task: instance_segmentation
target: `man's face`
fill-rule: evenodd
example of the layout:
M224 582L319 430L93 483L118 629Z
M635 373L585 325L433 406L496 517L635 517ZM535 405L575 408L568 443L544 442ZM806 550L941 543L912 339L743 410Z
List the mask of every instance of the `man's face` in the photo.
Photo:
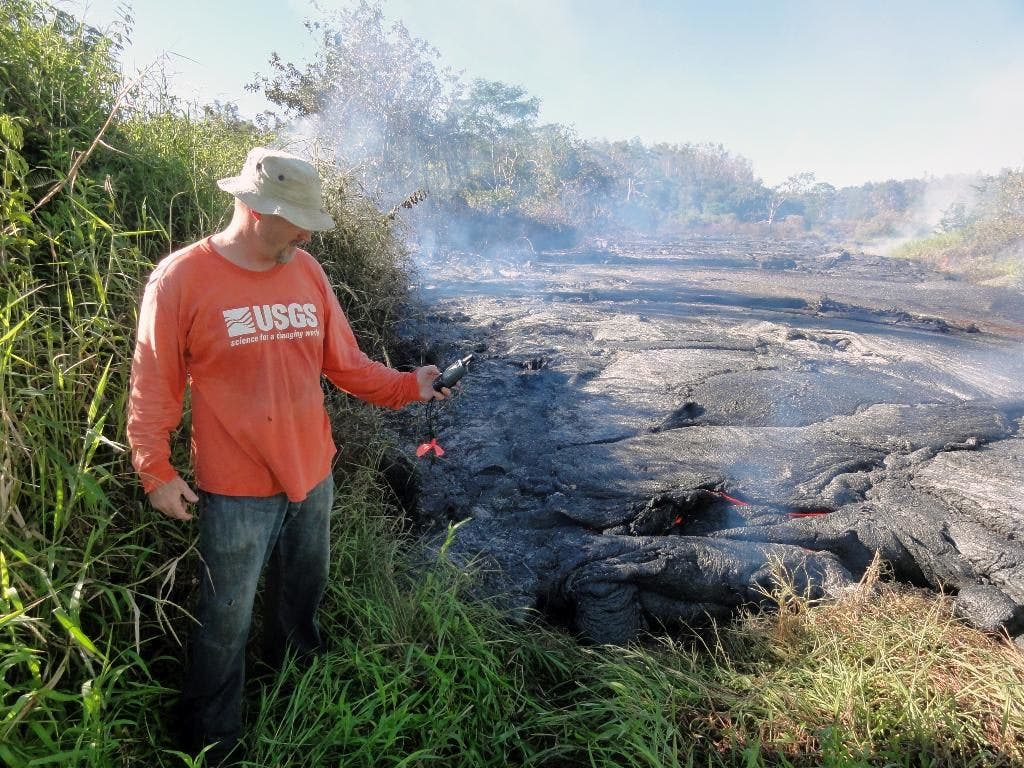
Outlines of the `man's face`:
M311 237L311 232L295 225L279 215L271 214L258 214L255 226L256 234L274 256L277 263L286 264L294 257L296 248L308 243Z

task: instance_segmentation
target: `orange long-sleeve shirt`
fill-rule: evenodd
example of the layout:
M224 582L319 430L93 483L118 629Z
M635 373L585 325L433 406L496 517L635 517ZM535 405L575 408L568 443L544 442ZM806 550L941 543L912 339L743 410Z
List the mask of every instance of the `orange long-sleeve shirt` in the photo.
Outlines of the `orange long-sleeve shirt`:
M192 451L198 487L223 495L266 496L284 492L292 502L304 499L308 491L328 474L335 450L320 383L322 373L342 390L374 404L397 408L420 398L415 373L398 372L368 358L360 350L322 267L306 252L298 249L292 260L263 272L243 269L217 253L207 239L165 257L151 274L142 302L132 371L127 430L134 465L147 492L178 476L169 459L169 435L180 424L185 386L190 386L192 411Z

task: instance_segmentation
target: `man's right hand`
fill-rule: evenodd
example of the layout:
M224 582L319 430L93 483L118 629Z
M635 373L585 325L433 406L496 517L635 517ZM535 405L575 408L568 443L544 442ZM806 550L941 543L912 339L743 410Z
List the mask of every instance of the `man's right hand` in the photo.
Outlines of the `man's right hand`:
M198 496L181 477L177 477L172 480L158 487L149 493L148 497L152 506L165 515L171 518L187 521L192 519L192 515L188 511L186 503L198 503Z

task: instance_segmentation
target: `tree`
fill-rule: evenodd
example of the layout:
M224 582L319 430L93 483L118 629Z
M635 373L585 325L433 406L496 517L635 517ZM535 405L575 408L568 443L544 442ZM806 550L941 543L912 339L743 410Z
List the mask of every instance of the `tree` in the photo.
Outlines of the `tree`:
M270 100L286 109L290 117L305 118L315 139L325 142L351 174L358 176L367 190L405 194L410 187L431 186L436 174L444 170L438 165L439 145L445 138L438 134L459 81L448 69L438 66L439 52L421 39L413 37L400 22L386 27L380 4L362 0L355 7L335 12L327 21L306 22L307 29L321 39L315 60L301 70L273 53L270 63L275 73L250 85L254 89L262 87Z
M997 177L988 180L978 218L968 226L968 233L973 249L980 255L999 260L1012 259L1016 261L1018 270L1024 273L1024 168L1016 170L1005 170Z
M471 172L475 182L470 186L477 187L482 176L480 172L485 168L491 190L497 192L502 189L513 192L522 185L525 168L519 161L525 157L532 140L541 101L535 97L530 98L522 87L509 85L501 82L477 79L472 82L467 96L453 100L451 124L459 144L471 157Z
M828 222L837 191L833 185L823 182L819 182L812 185L803 195L804 207L804 219L807 226L811 227Z
M786 202L804 194L812 188L815 182L815 174L811 172L803 172L789 177L784 181L770 189L772 193L768 199L768 214L767 221L770 233L777 214L781 206Z

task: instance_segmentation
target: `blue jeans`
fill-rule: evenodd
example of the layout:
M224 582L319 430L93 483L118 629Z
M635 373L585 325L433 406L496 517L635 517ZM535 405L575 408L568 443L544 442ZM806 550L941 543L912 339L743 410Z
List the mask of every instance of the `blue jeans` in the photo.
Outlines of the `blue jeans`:
M329 518L334 493L332 477L328 476L300 502L290 502L284 494L268 497L234 497L200 491L198 519L201 587L196 612L198 623L190 635L189 657L181 699L182 724L187 748L195 751L212 742L220 742L214 753L221 755L233 748L242 730L241 700L245 674L245 653L259 576L266 566L263 633L265 657L270 664L280 663L289 647L304 655L321 650L321 639L315 616L326 586L329 562Z

